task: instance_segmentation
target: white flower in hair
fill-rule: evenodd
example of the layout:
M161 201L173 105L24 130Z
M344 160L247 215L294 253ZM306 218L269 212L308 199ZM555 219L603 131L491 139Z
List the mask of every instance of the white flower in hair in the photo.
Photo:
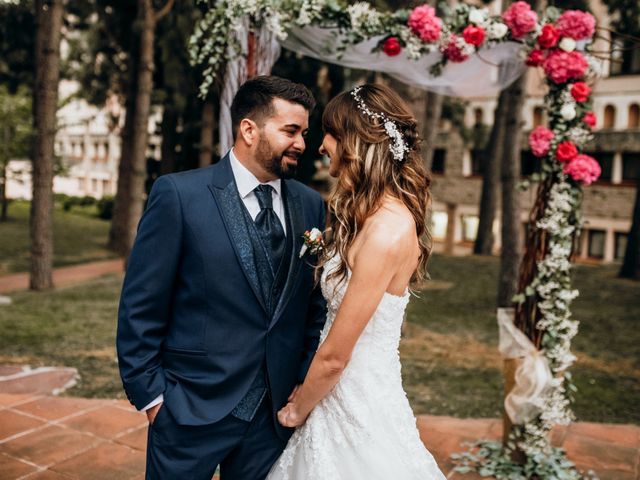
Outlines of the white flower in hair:
M357 85L351 92L352 97L354 98L358 106L358 109L365 115L371 118L381 120L386 132L390 139L390 150L393 156L396 161L403 161L406 153L409 149L405 140L396 123L381 112L375 112L369 109L362 98L358 95L362 87Z

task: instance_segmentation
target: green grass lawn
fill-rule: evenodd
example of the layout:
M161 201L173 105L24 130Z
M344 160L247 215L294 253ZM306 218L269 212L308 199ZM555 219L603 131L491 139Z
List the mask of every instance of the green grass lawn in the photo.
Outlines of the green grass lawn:
M416 413L442 414L464 417L499 417L502 394L501 361L497 352L497 330L493 309L498 262L496 258L450 257L437 255L430 264L434 287L424 291L410 302L407 325L401 349L405 387ZM83 379L66 394L89 397L123 397L117 370L114 345L117 303L122 279L121 275L111 275L82 285L44 293L21 292L13 295L13 305L0 307L0 363L27 363L33 365L61 365L77 367ZM640 284L615 278L616 266L593 267L577 266L574 276L582 294L574 303L575 317L581 320L581 330L574 342L574 351L580 359L572 370L579 390L574 408L578 419L587 421L640 423L640 414L637 400L640 394L640 335L635 327L640 315Z
M57 267L116 257L113 253L106 249L106 243L109 227L109 222L93 217L95 206L84 208L76 207L72 213L64 212L59 204L54 211L54 266ZM16 272L27 271L29 267L29 202L19 201L12 201L9 207L9 219L5 222L0 222L0 275Z

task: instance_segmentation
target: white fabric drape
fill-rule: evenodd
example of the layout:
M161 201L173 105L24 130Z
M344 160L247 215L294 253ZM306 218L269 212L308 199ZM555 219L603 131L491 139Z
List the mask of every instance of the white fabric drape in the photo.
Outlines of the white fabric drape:
M340 44L337 30L310 26L291 30L286 40L280 42L284 48L324 61L352 68L383 72L409 85L446 95L464 97L473 97L494 95L517 79L524 71L526 67L520 54L523 45L515 42L506 42L487 49L483 49L462 63L448 63L439 76L431 76L428 69L441 59L441 54L437 52L425 55L418 60L408 59L403 52L391 58L382 52L372 53L380 38L376 37L349 47L339 56L336 46Z
M522 45L514 42L507 42L480 51L462 63L448 63L439 76L431 76L428 69L442 57L437 51L416 60L410 60L402 53L394 58L382 53L371 53L380 38L375 38L347 47L340 56L337 52L339 33L336 29L309 26L291 30L286 40L279 43L274 34L263 27L256 32L256 71L258 75L269 74L280 53L280 46L310 57L351 68L383 72L409 85L446 95L464 97L473 97L494 95L517 79L524 71L525 67L522 57ZM232 145L230 108L233 98L241 85L247 80L247 59L243 56L239 56L227 64L220 102L220 155L226 153ZM242 47L242 51L246 53L250 23L246 18L233 32Z
M499 349L504 359L520 359L521 361L515 373L515 385L505 399L504 405L506 413L514 424L519 425L523 424L537 416L542 410L543 397L553 380L553 377L546 358L524 334L514 324L514 308L500 308L497 312L497 319L499 327Z
M233 60L227 63L224 80L224 87L220 99L219 129L220 147L220 155L224 155L231 147L233 143L233 136L230 109L233 99L239 88L247 79L247 59L243 56L239 56ZM280 54L280 46L274 34L263 27L255 32L255 51L256 75L268 75ZM243 52L248 52L248 38L250 25L247 17L238 28L234 30L234 35L240 43Z

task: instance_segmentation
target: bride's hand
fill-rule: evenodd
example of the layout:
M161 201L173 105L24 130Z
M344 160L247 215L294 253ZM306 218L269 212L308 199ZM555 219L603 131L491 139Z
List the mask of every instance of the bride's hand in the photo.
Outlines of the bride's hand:
M279 423L283 426L293 428L300 426L306 421L308 414L304 415L297 410L295 403L289 402L288 404L279 411L278 411L277 415Z

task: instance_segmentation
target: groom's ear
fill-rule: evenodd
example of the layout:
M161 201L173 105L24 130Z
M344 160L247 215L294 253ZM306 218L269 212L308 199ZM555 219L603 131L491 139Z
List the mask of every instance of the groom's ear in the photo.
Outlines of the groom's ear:
M259 137L259 133L257 124L253 120L246 118L241 120L239 127L239 136L244 142L247 146L251 146L255 144Z

